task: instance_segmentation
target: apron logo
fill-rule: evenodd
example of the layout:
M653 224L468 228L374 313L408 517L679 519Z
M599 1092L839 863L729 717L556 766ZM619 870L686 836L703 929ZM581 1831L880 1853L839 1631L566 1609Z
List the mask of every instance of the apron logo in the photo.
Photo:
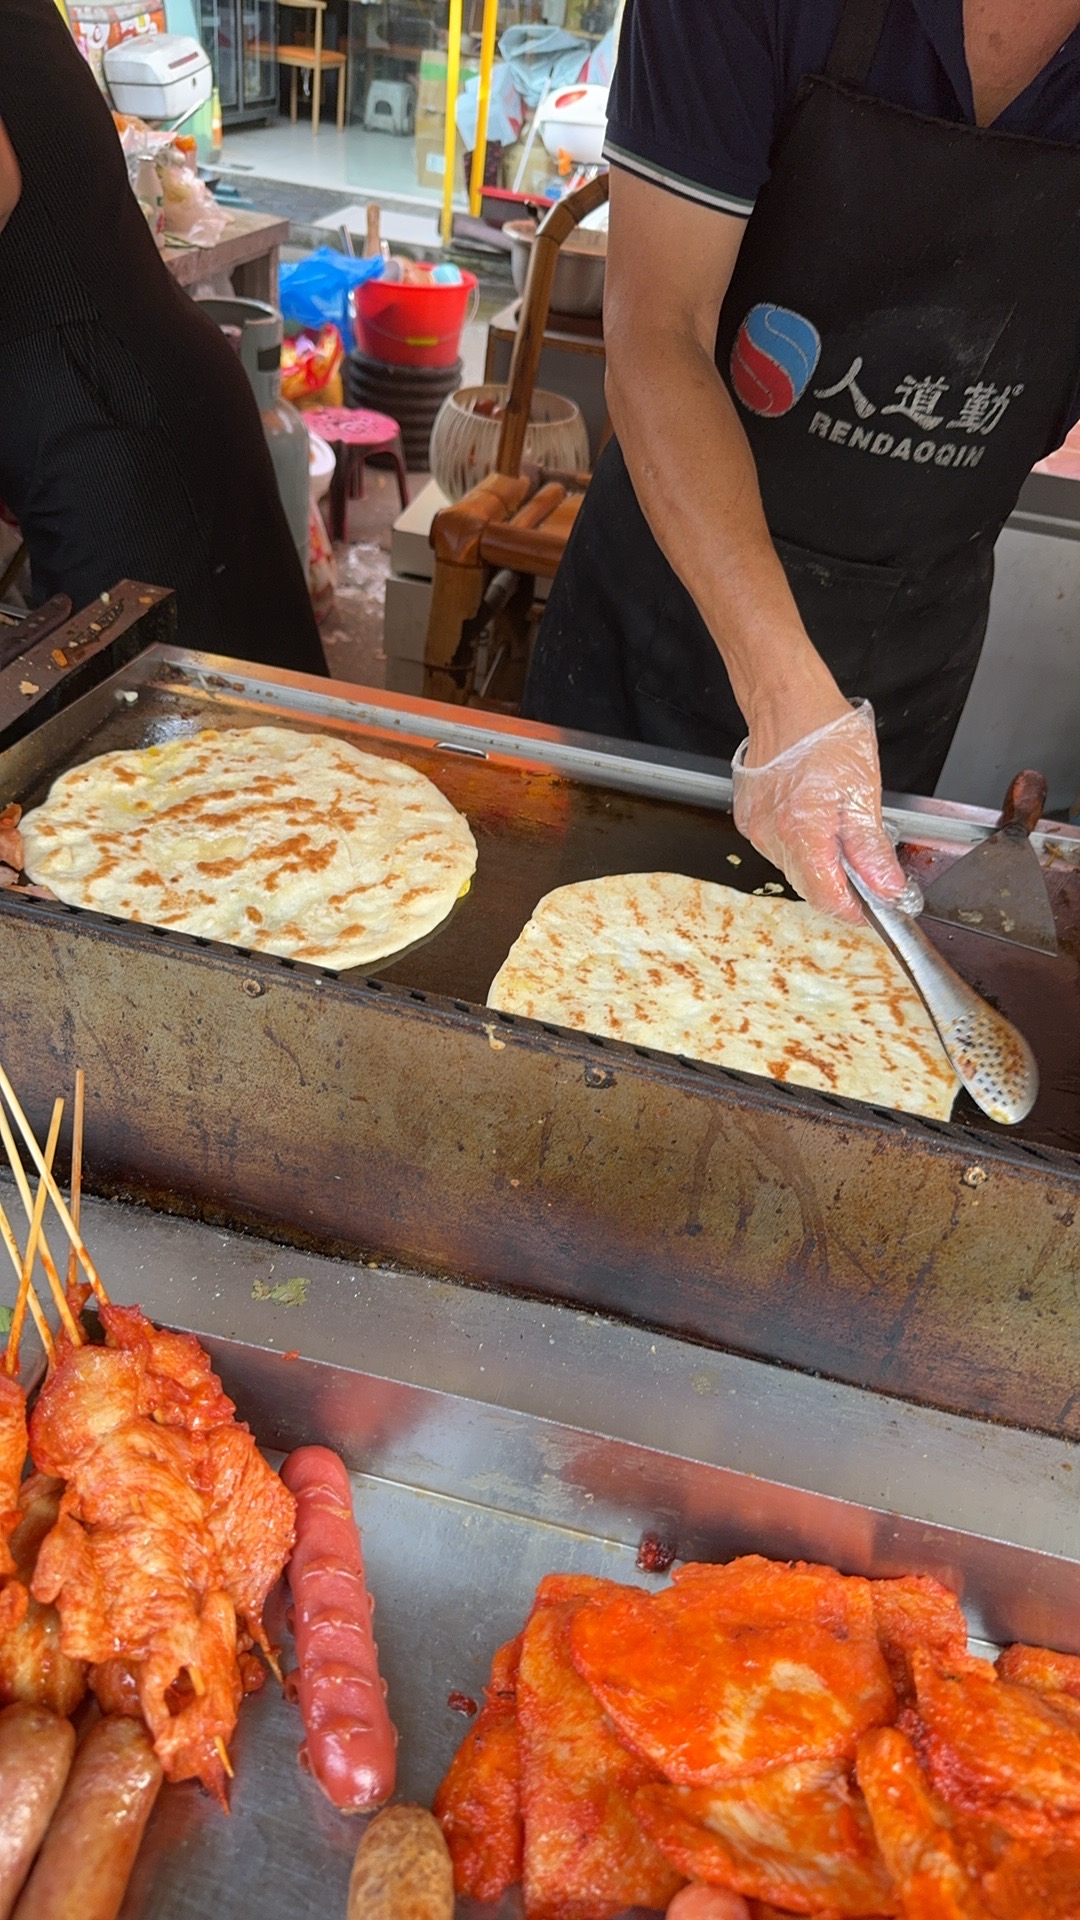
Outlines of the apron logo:
M821 354L821 338L815 327L803 315L771 303L760 303L752 308L741 325L732 350L730 368L733 390L747 410L763 417L779 417L789 412L807 389Z

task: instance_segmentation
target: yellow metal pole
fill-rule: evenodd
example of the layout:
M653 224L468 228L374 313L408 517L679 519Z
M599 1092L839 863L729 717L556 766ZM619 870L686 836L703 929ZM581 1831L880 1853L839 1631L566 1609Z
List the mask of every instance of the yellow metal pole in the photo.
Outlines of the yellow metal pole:
M456 148L456 107L460 75L460 55L463 19L463 0L449 0L449 15L447 61L446 116L442 221L442 244L447 247L451 239Z
M475 218L481 215L485 167L492 74L496 51L496 37L499 0L485 0L482 29L477 126L470 181L470 212Z

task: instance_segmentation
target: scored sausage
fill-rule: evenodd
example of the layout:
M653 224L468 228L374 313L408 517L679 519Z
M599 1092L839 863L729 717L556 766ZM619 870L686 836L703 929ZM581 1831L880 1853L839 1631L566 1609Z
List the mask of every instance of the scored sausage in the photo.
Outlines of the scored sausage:
M298 1665L285 1682L289 1696L299 1701L306 1733L299 1757L334 1805L342 1811L368 1811L384 1803L395 1791L397 1735L389 1716L371 1625L373 1604L366 1587L360 1537L353 1514L351 1486L343 1461L327 1448L312 1446L298 1449L284 1463L280 1476L297 1499L296 1544L286 1572L293 1600L293 1625Z
M75 1747L75 1733L69 1721L35 1705L16 1703L0 1711L0 1920L8 1920L48 1827L68 1775Z
M145 1726L130 1718L107 1717L94 1724L80 1746L36 1864L15 1911L14 1920L116 1920L149 1815L162 1782L162 1769Z
M454 1920L453 1872L449 1852L438 1822L430 1812L416 1805L400 1804L386 1809L373 1819L359 1844L350 1880L346 1920Z

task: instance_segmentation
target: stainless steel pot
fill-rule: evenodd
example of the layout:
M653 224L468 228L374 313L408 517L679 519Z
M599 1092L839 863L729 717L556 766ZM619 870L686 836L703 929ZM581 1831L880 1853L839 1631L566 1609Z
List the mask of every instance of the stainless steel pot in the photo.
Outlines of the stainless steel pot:
M550 310L562 315L593 316L602 313L607 239L606 232L578 228L562 245L555 273ZM523 294L537 224L534 219L506 222L502 232L511 239L511 263L514 285L519 294Z

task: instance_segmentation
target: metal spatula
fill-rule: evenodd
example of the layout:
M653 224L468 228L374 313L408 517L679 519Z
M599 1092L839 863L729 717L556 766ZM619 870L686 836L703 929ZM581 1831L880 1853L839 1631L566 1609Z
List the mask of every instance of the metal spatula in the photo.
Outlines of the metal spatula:
M922 909L922 895L913 879L896 902L881 900L845 862L845 871L870 920L905 969L924 1002L957 1075L981 1110L1001 1125L1016 1125L1030 1113L1038 1094L1038 1072L1033 1053L1025 1038L953 970L921 930L914 916Z
M1043 871L1029 837L1041 817L1047 796L1047 782L1040 773L1028 769L1015 775L1006 795L999 825L986 840L938 875L925 891L925 910L931 917L1054 955L1058 949L1053 915Z

